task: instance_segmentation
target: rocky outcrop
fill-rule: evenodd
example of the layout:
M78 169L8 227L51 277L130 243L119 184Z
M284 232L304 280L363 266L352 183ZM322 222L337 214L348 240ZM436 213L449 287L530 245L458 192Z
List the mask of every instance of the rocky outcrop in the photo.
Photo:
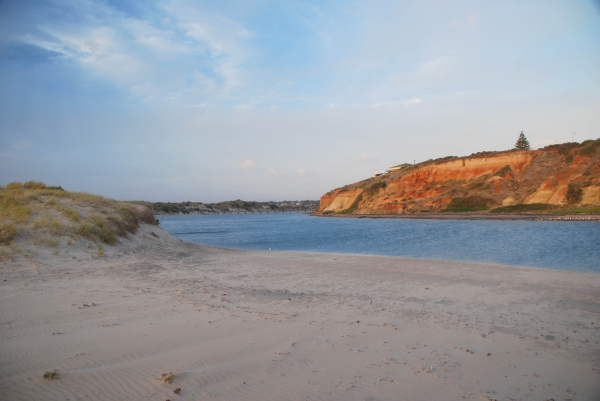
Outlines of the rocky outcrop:
M533 151L484 152L466 157L448 157L407 166L400 170L333 190L320 197L319 213L386 214L433 212L459 207L472 210L482 210L518 204L546 204L560 206L600 206L600 140L588 141L581 144L571 143L556 145Z

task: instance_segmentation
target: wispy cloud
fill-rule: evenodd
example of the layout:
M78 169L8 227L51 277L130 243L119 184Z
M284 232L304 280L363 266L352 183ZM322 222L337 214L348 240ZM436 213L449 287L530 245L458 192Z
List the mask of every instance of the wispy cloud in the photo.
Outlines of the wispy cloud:
M417 105L423 102L424 101L420 98L411 98L413 99L409 99L402 102L406 106L412 106Z
M250 159L247 159L245 160L239 164L239 168L242 170L253 170L257 169L258 166L257 165L254 161Z
M17 38L21 42L55 53L67 61L74 62L87 72L118 86L129 89L134 96L147 100L167 100L185 104L192 103L197 104L199 98L209 100L230 95L230 91L244 85L242 65L251 55L247 41L251 33L233 21L221 16L210 15L187 3L185 7L175 1L161 3L164 18L158 22L120 13L103 2L88 1L83 9L74 4L62 6L69 8L69 13L76 15L76 22L55 20L45 22Z

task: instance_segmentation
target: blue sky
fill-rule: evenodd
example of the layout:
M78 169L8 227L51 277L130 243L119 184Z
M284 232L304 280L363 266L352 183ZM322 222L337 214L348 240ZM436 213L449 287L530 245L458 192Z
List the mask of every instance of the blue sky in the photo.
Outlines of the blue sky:
M240 198L250 200L315 199L334 188L369 177L372 171L405 162L511 148L522 130L535 148L570 141L573 131L576 142L600 137L600 4L596 1L573 0L467 1L426 0L422 1L193 1L171 0L152 1L80 0L16 1L0 0L0 183L35 179L72 190L90 192L119 199L210 202Z

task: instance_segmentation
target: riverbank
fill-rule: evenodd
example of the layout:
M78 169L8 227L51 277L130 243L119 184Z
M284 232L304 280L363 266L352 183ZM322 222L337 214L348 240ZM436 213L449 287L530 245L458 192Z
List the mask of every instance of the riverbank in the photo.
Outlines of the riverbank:
M0 392L3 399L180 400L294 400L298 399L365 400L465 399L470 400L517 399L600 400L600 274L392 257L290 252L242 251L201 246L183 242L154 226L142 224L137 233L113 246L106 246L101 256L92 249L61 244L51 249L32 247L15 259L3 261L0 273L0 325L3 338L0 368ZM171 384L155 380L170 371L176 376ZM42 375L57 370L58 380L43 380Z
M594 214L583 214L579 215L573 214L554 215L535 213L514 213L492 214L488 212L456 213L441 213L398 214L332 214L314 213L313 216L343 218L360 218L383 219L423 219L446 220L519 220L542 221L600 221L600 215Z

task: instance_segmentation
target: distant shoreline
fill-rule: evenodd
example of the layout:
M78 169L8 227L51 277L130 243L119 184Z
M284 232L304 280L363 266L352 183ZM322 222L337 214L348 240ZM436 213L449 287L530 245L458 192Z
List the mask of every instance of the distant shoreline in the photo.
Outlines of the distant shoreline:
M321 214L315 215L321 217L348 218L392 219L423 219L446 220L517 220L540 221L600 221L600 215L577 215L569 214L559 215L537 214L527 214L509 213L501 214L479 213L421 213L417 214L335 214L327 215Z
M276 211L273 210L269 211L238 211L216 212L198 212L164 213L154 213L156 217L161 216L171 216L194 215L211 215L234 214L289 214L293 213L300 214L308 214L315 213L311 210L291 210L281 211L283 210Z

